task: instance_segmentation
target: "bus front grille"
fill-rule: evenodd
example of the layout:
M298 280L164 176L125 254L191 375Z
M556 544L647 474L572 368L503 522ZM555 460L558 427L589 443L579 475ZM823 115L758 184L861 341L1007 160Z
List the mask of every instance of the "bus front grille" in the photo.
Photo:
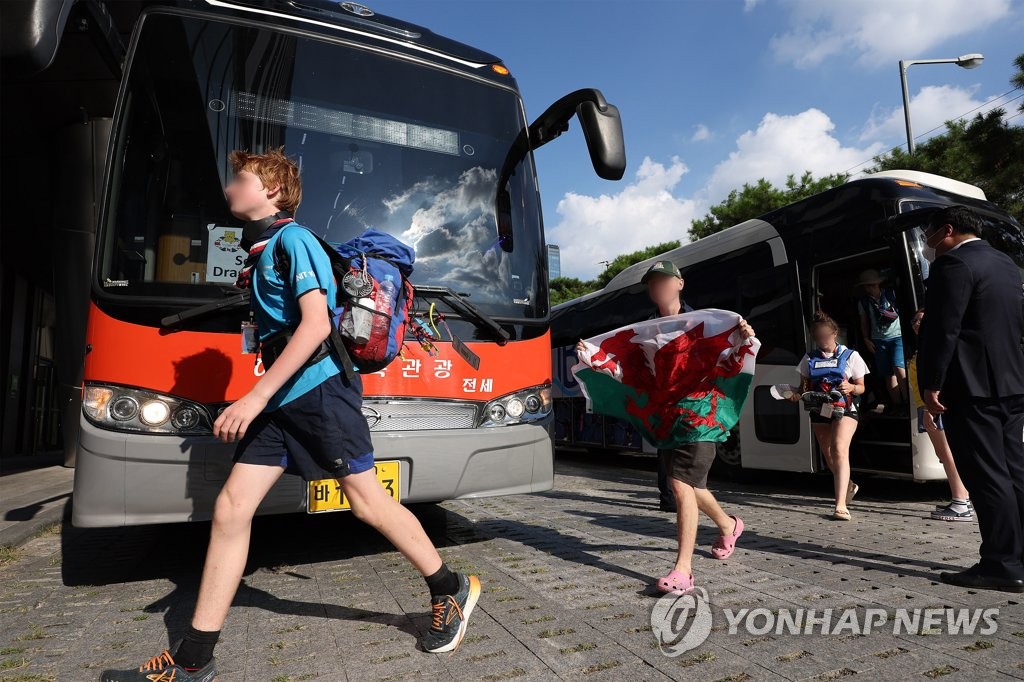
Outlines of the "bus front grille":
M478 407L474 403L455 401L406 400L377 401L366 400L363 405L362 412L367 419L371 432L458 429L472 429L477 425Z

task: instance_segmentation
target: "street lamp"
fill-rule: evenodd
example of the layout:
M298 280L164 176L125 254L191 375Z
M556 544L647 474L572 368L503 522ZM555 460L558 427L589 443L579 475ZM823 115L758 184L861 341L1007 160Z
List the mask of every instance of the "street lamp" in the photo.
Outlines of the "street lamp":
M899 63L907 135L908 151L911 156L914 152L915 148L910 116L908 87L907 82L907 70L911 65L920 64L940 64L953 63L963 68L968 69L976 68L982 64L984 57L981 53L969 53L956 58L942 59L902 60Z

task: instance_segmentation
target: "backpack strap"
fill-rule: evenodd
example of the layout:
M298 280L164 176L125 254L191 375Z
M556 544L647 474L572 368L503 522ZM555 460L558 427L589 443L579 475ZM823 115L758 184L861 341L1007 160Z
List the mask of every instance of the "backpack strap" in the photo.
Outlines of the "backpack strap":
M355 369L335 320L334 310L330 301L328 301L328 314L331 330L327 342L342 365L347 379L351 380L355 374ZM309 231L321 246L330 260L336 281L336 295L339 299L344 293L341 287L341 278L348 270L350 266L350 260L344 257L326 241L311 231ZM290 259L287 252L284 248L279 234L273 252L275 273L284 281L290 269Z

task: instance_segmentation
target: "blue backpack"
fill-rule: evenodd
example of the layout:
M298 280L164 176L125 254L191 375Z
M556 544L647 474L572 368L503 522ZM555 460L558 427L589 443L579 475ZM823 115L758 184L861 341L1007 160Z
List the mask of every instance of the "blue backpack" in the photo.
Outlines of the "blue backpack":
M412 274L415 251L392 235L370 228L360 236L338 245L333 245L314 234L330 258L339 294L331 310L332 331L328 341L350 377L356 370L360 373L375 373L387 367L401 351L414 299L414 289L408 278ZM275 249L275 267L284 272L288 272L288 259L279 239ZM353 336L352 319L361 315L364 322L362 332Z

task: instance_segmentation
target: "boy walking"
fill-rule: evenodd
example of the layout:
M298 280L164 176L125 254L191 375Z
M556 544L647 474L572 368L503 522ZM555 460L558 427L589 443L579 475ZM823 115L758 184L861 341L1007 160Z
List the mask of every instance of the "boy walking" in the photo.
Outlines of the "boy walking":
M241 243L249 254L238 284L249 289L261 344L275 352L262 356L275 358L251 391L225 409L213 425L214 436L225 442L238 442L233 468L215 503L210 542L193 619L181 642L134 670L102 672L100 682L149 682L157 679L178 682L212 682L216 675L213 651L247 561L251 521L260 502L284 472L301 475L306 481L336 477L356 516L386 536L424 577L431 596L432 625L420 643L426 652L451 652L459 646L482 588L477 577L453 573L442 560L415 516L386 493L376 478L369 429L361 412L362 384L358 374L349 379L326 341L331 331L329 307L338 293L329 258L313 235L290 218L301 200L301 183L296 165L279 148L260 155L237 151L229 155L235 175L224 190L233 215L246 222ZM280 247L288 257L288 271L276 272L273 253Z

